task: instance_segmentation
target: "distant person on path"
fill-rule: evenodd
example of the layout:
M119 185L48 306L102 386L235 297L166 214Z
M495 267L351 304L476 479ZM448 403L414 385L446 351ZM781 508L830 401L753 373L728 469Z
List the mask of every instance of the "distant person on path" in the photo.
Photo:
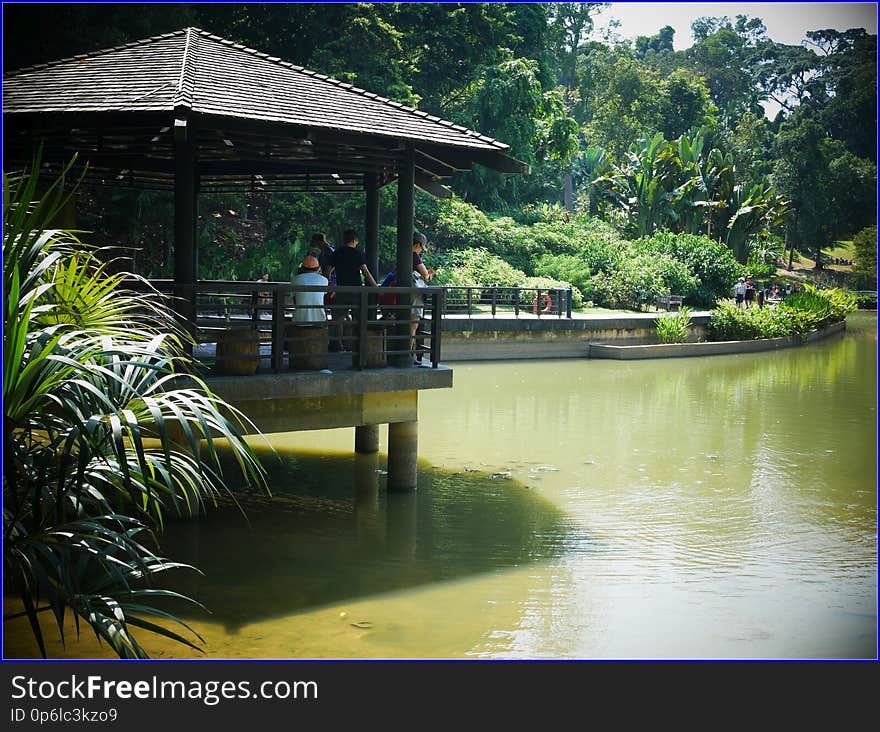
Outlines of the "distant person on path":
M363 286L362 276L371 287L378 287L376 282L369 270L364 253L357 248L359 241L356 231L348 228L343 234L343 245L335 250L331 256L330 260L336 274L336 284L340 286L359 287ZM337 333L343 350L351 350L344 340L344 320L350 320L356 322L352 315L352 311L356 309L360 300L356 293L337 293L337 309L334 319L338 320Z
M745 278L740 277L734 287L735 302L738 307L742 307L744 300L746 289Z
M750 308L755 299L756 294L756 290L754 282L750 276L747 276L745 284L746 287L745 292L745 305L746 309Z
M301 324L324 323L327 318L324 305L324 291L301 291L295 293L295 301L294 322ZM328 279L319 272L320 266L317 257L308 254L303 260L299 272L292 280L293 285L312 286L328 286Z

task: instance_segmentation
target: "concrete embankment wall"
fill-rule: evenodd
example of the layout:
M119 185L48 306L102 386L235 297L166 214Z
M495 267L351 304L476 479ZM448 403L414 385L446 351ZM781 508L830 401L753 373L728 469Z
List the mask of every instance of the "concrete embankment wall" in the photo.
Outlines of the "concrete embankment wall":
M626 360L679 357L686 357L748 353L795 347L840 333L845 330L845 322L840 322L809 334L806 338L792 337L743 341L709 342L677 344L659 344L622 346L613 344L594 344L590 346L589 357Z
M569 358L588 358L592 344L599 343L641 344L656 342L656 318L662 313L624 316L595 316L587 318L495 319L444 319L443 326L441 362L459 362L457 361ZM709 317L708 313L692 315L688 341L696 341L705 336L705 327Z

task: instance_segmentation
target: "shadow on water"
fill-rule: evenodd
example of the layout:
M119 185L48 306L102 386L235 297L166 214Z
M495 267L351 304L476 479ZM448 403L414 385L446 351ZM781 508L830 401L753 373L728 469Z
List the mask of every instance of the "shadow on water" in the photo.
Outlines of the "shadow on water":
M239 495L247 520L232 506L217 507L199 520L169 523L161 547L166 556L196 565L206 576L187 575L177 588L204 604L227 629L234 632L242 625L338 602L489 572L558 556L574 543L584 544L583 533L565 514L509 476L470 472L445 472L419 464L419 491L408 493L385 492L384 457L374 455L315 454L282 452L280 461L269 454L262 455L274 497Z

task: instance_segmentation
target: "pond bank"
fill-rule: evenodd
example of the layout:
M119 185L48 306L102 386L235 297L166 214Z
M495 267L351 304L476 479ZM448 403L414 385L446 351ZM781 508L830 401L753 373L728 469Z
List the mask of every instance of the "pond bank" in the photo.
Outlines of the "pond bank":
M541 317L516 318L508 317L443 318L442 363L470 361L563 358L589 358L592 344L614 342L626 345L656 343L656 321L662 312L644 313L582 315L571 318ZM696 341L705 336L705 328L710 315L708 311L692 312L689 340Z
M844 321L832 324L823 329L810 333L803 339L797 336L768 339L667 344L622 345L604 344L590 344L589 358L618 359L622 360L726 355L742 353L749 353L796 347L817 341L844 332L846 325Z

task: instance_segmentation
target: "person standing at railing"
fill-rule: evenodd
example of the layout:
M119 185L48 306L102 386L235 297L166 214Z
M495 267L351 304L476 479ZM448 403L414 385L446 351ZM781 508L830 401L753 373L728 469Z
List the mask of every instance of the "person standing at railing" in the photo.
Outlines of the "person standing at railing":
M324 291L297 291L294 295L295 304L294 321L299 324L324 323L327 317L324 305ZM320 266L318 258L312 255L307 255L304 259L297 275L292 278L292 284L296 286L316 286L327 287L328 279L319 272Z
M343 245L335 250L329 259L335 271L337 285L360 287L364 285L362 278L372 287L378 287L376 282L369 270L364 253L358 249L359 238L355 230L349 229L343 233ZM337 337L343 350L351 350L350 346L346 347L344 339L344 321L351 321L356 322L351 313L357 310L360 297L355 293L338 293L336 307L333 318L337 323Z
M426 287L433 275L433 271L427 269L421 257L427 245L427 237L419 232L414 232L412 248L413 252L412 265L414 286L419 287ZM424 296L415 294L412 301L410 335L410 349L414 365L421 366L421 355L416 349L416 340L415 336L418 330L420 321L424 313Z
M315 233L311 238L307 254L316 257L319 263L320 273L324 276L333 284L331 277L333 268L331 258L335 249L329 242L324 233Z

